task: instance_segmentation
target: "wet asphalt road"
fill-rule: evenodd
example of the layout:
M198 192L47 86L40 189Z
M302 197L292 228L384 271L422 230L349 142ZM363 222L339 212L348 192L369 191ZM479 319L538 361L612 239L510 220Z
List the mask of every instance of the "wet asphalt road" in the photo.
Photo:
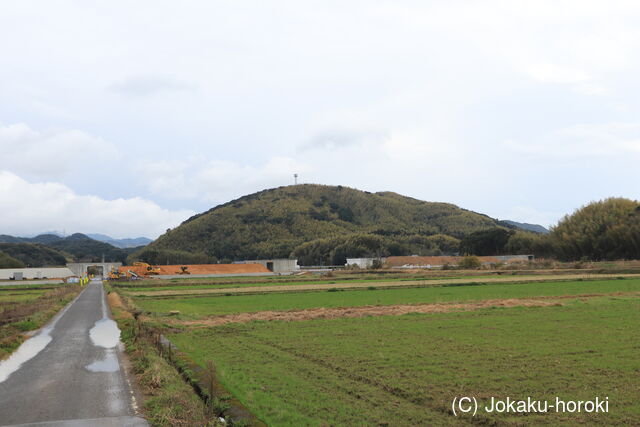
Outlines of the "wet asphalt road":
M77 426L147 426L146 421L136 415L134 397L122 367L122 355L118 344L117 330L114 322L108 318L108 311L101 282L91 282L75 301L56 317L41 332L25 342L10 358L0 364L0 425ZM41 348L41 350L15 370L17 359L29 357Z

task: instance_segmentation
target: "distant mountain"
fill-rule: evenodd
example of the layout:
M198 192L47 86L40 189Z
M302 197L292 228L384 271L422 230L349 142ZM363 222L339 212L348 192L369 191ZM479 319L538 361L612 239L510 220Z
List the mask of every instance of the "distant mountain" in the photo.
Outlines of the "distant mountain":
M329 186L305 184L266 190L239 198L192 217L160 237L141 251L133 254L131 260L139 259L154 263L183 263L207 260L234 260L296 256L304 264L344 264L345 257L397 255L422 255L449 254L457 252L461 238L475 231L501 227L496 219L446 203L427 202L389 192L372 193L340 186Z
M25 242L25 239L8 235L0 234L0 243L21 243Z
M498 222L510 228L518 228L527 231L543 234L548 234L549 230L542 226L537 224L523 223L507 220L502 220Z
M58 242L64 240L64 238L55 234L43 234L30 238L23 238L24 241L28 241L34 243L39 243L47 245L53 243Z
M49 265L54 262L63 264L69 261L86 262L99 262L103 259L109 262L125 262L128 255L133 251L141 249L137 247L124 249L91 238L81 233L76 233L64 238L54 234L44 234L29 238L0 235L0 241L7 244L24 245L28 246L13 247L11 251L3 250L4 252L28 265L38 266ZM46 255L39 252L34 247L44 247L55 251L58 256ZM13 254L22 254L22 258Z
M106 235L102 234L87 234L87 236L95 240L107 243L119 248L130 248L143 246L147 245L153 241L145 237L129 238L116 239Z
M144 237L130 238L116 239L104 234L88 234L76 233L66 238L67 239L71 238L71 240L77 239L80 235L80 238L90 238L97 241L110 244L111 245L118 248L124 249L144 246L152 242L151 239ZM27 242L31 243L52 244L66 239L58 234L51 232L28 237L16 237L8 235L0 235L0 242L11 243L23 243Z
M49 246L73 255L75 259L81 262L99 262L104 258L105 261L125 262L128 255L128 251L116 247L110 244L98 241L80 233L75 233L68 237L46 243ZM41 236L39 236L33 239L37 239Z
M20 262L23 266L30 267L61 266L72 260L59 250L37 243L0 243L0 252ZM14 263L10 263L4 268L19 267Z

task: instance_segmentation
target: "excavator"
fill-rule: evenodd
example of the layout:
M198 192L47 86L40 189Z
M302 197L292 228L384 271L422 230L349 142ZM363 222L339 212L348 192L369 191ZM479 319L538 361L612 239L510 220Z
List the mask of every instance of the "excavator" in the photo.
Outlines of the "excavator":
M155 266L150 265L150 264L142 262L135 262L134 261L133 266L138 267L143 267L145 268L144 275L156 275L160 274L160 268Z
M142 267L142 269L136 269L137 273L129 268L126 272L119 272L119 270L113 267L107 277L111 280L119 280L127 277L128 274L132 278L138 279L150 275L156 275L160 274L160 268L143 262L137 262L133 263L133 267Z
M117 268L112 267L112 268L108 275L108 280L119 280L126 276L123 275L125 274L120 274Z

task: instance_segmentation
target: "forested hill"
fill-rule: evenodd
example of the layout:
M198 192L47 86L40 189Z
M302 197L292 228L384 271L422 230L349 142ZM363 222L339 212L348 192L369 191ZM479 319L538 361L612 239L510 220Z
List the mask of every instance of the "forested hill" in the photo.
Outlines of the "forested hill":
M497 221L485 215L462 209L452 204L427 202L390 192L370 193L340 186L326 186L305 184L266 190L237 199L190 218L174 230L170 230L133 257L155 263L178 262L200 262L295 256L304 259L306 263L338 263L346 256L429 254L451 253L457 251L460 239L473 232L498 227Z
M38 243L6 243L0 242L0 268L44 267L45 266L62 266L73 259L60 251Z
M107 261L126 262L127 256L132 252L141 248L129 248L125 249L114 247L113 245L92 239L82 233L77 233L70 236L62 237L52 234L44 234L29 238L17 237L6 235L0 235L0 251L28 266L37 267L55 265L63 265L67 262L100 262L103 258ZM16 264L11 261L4 261L8 265Z

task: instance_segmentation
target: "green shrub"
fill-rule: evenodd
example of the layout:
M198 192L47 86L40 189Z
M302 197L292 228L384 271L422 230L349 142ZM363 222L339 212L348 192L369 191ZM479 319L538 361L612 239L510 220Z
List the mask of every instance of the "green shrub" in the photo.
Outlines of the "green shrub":
M460 261L458 265L460 268L465 269L477 269L481 267L481 262L479 258L475 256L464 256Z

